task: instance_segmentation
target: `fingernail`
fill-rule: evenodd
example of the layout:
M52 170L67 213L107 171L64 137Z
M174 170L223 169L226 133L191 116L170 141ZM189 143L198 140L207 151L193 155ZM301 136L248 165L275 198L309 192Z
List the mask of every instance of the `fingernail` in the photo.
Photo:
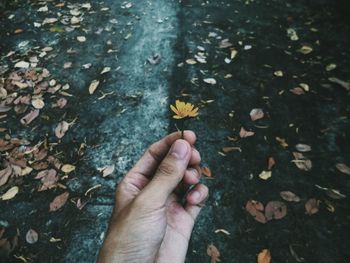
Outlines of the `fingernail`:
M199 200L201 196L200 192L196 191L195 190L192 194L191 193L192 197L194 200L195 201L199 201Z
M188 151L188 147L187 143L183 140L177 140L172 146L170 153L174 155L178 158L180 159L184 159L186 156Z
M197 178L199 178L199 174L197 170L193 168L188 169L190 170L190 172L192 175L193 176Z

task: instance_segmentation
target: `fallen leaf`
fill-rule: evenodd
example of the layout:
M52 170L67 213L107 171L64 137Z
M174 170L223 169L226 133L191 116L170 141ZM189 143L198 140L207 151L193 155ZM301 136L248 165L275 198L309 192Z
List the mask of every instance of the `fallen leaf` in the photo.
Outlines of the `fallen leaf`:
M281 191L280 194L281 198L285 200L285 201L294 202L299 202L301 200L299 196L298 196L292 192L288 191Z
M239 147L223 147L222 150L224 153L232 152L233 151L237 151L242 152L241 148Z
M312 52L313 50L313 48L312 47L308 45L305 45L303 46L298 50L297 51L303 54L308 54Z
M65 121L61 121L57 126L55 129L55 133L56 137L60 139L64 137L65 133L67 132L69 128L69 124Z
M61 167L61 171L63 171L63 172L68 174L75 170L77 168L73 165L69 164L65 164Z
M254 108L256 109L252 109L250 113L251 120L254 121L255 121L264 117L264 113L262 109L260 108Z
M201 167L201 173L208 177L212 177L212 173L209 167Z
M303 154L298 152L293 152L293 154L295 158L296 159L291 161L300 169L306 171L308 171L312 169L312 164L311 160L305 158Z
M268 160L268 168L266 169L271 170L272 169L276 162L275 161L273 157L269 157Z
M275 71L274 74L275 76L279 77L283 77L284 74L283 73L281 70L277 70L279 71Z
M215 79L213 78L207 78L203 79L204 82L209 84L214 85L217 83Z
M334 77L330 77L332 78L328 78L329 81L333 83L337 84L344 88L348 91L350 91L350 83Z
M269 250L267 249L263 249L258 255L258 257L257 262L260 263L270 263L271 259L271 255Z
M93 80L90 85L89 88L89 93L92 94L94 93L98 86L100 82L97 80Z
M296 95L301 95L305 94L305 93L304 89L299 87L294 87L296 88L290 89L290 93L291 92Z
M186 62L187 64L192 65L197 64L196 60L192 59L187 59Z
M41 112L37 109L35 110L33 110L22 118L21 118L20 122L24 125L28 125L29 124L35 119L39 116L39 112Z
M220 41L219 46L219 48L225 48L229 47L233 45L230 41L229 43L229 39L222 39L224 40Z
M6 184L11 175L12 175L13 171L11 167L11 165L8 165L5 169L1 170L0 171L0 187L5 184Z
M237 50L236 50L233 48L231 48L231 52L230 57L232 61L236 56L238 54Z
M210 244L209 246L208 244L207 251L207 255L211 257L211 263L221 262L220 261L219 256L220 258L220 253L218 249L212 244Z
M52 188L55 187L59 179L57 176L57 174L56 170L52 169L47 169L49 170L44 170L39 172L36 176L35 179L41 179L41 181L42 185L39 187L38 191L44 191Z
M253 216L255 220L261 223L266 223L267 221L265 216L263 212L264 210L264 206L261 202L253 200L249 200L246 204L246 206L245 208L248 213Z
M339 200L337 199L342 199L346 198L346 195L343 194L338 191L340 190L332 189L327 189L326 194L327 192L327 195L333 199Z
M317 199L313 198L312 198L308 200L305 204L306 213L310 215L312 215L318 212L319 210L319 201Z
M36 243L38 240L38 234L35 230L31 229L30 228L26 234L26 239L27 243L32 244Z
M334 70L337 66L336 64L332 63L330 64L328 64L325 69L327 70L325 71L330 71Z
M259 174L259 178L260 178L264 180L265 180L269 179L272 175L272 171L263 171Z
M109 67L104 67L104 69L102 70L100 74L103 74L108 72L112 69Z
M249 137L254 135L255 134L254 132L245 130L242 126L239 133L239 135L242 139L243 138Z
M311 151L311 146L304 144L298 144L294 147L300 152L307 152Z
M113 173L115 169L115 165L113 164L114 165L110 165L103 167L101 171L102 171L102 177L105 177Z
M285 204L283 202L277 201L271 201L269 202L268 202L265 208L265 216L267 220L277 219L281 219L286 216L287 212L287 208Z
M19 191L19 188L16 186L11 187L9 190L7 190L1 197L0 195L0 200L9 200L15 197Z
M343 163L338 163L337 162L336 167L339 171L348 175L350 175L350 167Z
M29 62L24 61L20 61L18 62L13 66L16 68L25 68L25 69L29 68L30 64Z
M84 36L78 36L77 39L79 42L85 42L86 41L86 37Z
M65 192L55 197L53 201L50 203L50 207L49 211L52 212L56 211L62 207L64 206L64 205L67 201L69 196L69 192Z
M37 109L42 109L45 105L44 101L41 99L33 99L31 103L34 108Z

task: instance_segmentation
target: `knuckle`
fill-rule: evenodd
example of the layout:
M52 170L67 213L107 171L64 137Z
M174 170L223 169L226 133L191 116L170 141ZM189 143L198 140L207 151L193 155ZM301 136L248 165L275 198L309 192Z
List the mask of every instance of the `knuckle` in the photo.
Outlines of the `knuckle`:
M169 176L175 173L177 173L177 167L172 163L165 161L163 162L162 162L158 168L158 172L159 174Z

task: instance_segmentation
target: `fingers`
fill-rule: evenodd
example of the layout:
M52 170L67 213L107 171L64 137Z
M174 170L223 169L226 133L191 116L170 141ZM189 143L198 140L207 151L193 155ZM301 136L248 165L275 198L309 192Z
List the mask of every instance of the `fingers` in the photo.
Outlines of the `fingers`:
M185 185L194 185L199 183L201 176L198 165L197 167L189 168L185 171L185 175L184 176L183 181Z
M141 174L149 178L154 174L159 165L166 155L172 145L176 140L181 138L181 133L178 132L174 132L157 142L153 144L149 147L141 158L132 169L131 172ZM190 145L194 145L196 140L196 136L194 132L187 130L184 133L184 138ZM194 157L195 159L191 162L195 163L198 157L195 152Z
M153 206L159 207L164 205L169 196L174 190L183 178L185 174L192 153L190 144L185 140L180 139L176 140L170 149L168 154L159 165L158 169L153 178L145 187L140 194L136 199L147 200L147 204Z
M208 188L204 185L203 184L199 184L194 188L193 188L189 194L187 196L187 204L185 208L186 211L190 214L193 219L195 221L205 201L208 197L209 192Z

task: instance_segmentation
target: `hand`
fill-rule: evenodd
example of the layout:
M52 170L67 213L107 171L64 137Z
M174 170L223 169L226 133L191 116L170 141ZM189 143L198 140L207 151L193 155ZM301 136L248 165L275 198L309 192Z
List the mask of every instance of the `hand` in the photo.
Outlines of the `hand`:
M177 132L171 134L149 147L142 157L123 179L118 186L116 192L116 203L105 240L100 252L98 262L102 263L111 262L140 262L144 263L151 262L166 262L179 263L185 260L188 244L195 221L201 209L202 204L208 196L208 188L199 183L200 175L199 163L201 158L199 152L193 148L196 138L194 133L190 131L185 131L183 139L179 139L181 135ZM181 205L181 194L186 193L191 185L196 185L185 195L186 205Z

